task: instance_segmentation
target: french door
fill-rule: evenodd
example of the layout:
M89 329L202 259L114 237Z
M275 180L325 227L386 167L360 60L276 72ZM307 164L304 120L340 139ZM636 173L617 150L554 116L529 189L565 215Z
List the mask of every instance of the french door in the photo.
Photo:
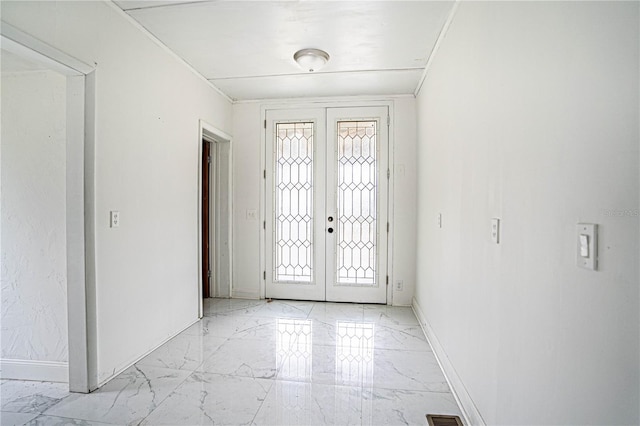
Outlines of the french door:
M266 263L266 294L267 298L375 303L386 303L388 179L388 107L363 107L359 108L322 108L302 110L268 110L266 116Z

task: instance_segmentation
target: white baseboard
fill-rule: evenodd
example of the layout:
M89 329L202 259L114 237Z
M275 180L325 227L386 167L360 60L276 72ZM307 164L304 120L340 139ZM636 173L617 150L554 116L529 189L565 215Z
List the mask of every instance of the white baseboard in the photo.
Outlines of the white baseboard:
M412 307L416 316L442 370L456 400L461 409L466 425L471 426L485 426L486 424L457 373L427 320L422 309L414 297Z
M8 359L0 359L0 379L26 380L55 382L68 383L68 379L69 375L67 362L44 361L30 360Z

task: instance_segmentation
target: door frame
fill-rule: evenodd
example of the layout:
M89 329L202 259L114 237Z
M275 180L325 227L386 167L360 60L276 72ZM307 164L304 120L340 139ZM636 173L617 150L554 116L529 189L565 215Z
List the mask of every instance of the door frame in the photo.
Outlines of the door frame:
M70 392L87 393L98 388L96 310L96 278L95 245L96 223L95 200L95 139L96 67L90 66L20 30L2 21L0 28L2 48L13 53L45 65L48 69L67 76L67 126L65 179L66 191L66 234L68 377L68 384Z
M203 163L203 142L207 142L212 144L229 143L229 151L227 168L228 170L228 187L225 195L228 199L229 210L227 218L228 222L228 268L231 273L233 265L233 241L232 237L233 223L233 181L232 179L233 149L232 136L201 119L199 120L198 143L198 160L197 183L198 192L197 209L198 221L197 219L198 269L198 278L197 282L198 290L198 317L202 318L204 313L203 300L203 276L202 272L203 268L202 263L203 256L202 247L203 240L202 229L202 214L203 202L202 197L203 191L202 187ZM220 215L216 216L212 207L216 197L212 194L214 187L211 183L211 178L214 173L210 173L210 211L209 222L210 236L215 233L216 224ZM209 250L216 253L216 259L211 259L211 264L215 265L219 263L218 258L221 254L218 249ZM232 295L233 283L233 277L230 272L228 294ZM218 157L216 159L216 166L222 160ZM216 245L210 243L210 247Z
M289 110L323 108L387 107L390 120L388 128L388 168L390 172L388 183L388 204L387 218L389 225L389 230L387 238L387 273L388 279L386 295L386 305L393 305L393 286L388 283L393 283L393 249L394 227L394 211L393 207L394 193L394 145L395 141L394 114L394 100L386 98L379 98L363 97L357 98L330 100L322 99L306 101L292 100L265 103L261 104L260 113L260 119L262 123L260 151L260 164L262 165L260 191L260 241L260 266L258 279L260 284L260 299L266 299L266 258L268 251L267 247L266 228L267 213L266 208L266 198L270 193L266 187L267 151L266 116L267 110Z

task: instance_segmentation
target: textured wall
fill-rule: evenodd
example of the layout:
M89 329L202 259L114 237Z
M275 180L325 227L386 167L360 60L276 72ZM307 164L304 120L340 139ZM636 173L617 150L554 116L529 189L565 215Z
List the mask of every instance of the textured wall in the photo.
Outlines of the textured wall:
M198 319L198 199L199 119L203 120L227 133L231 133L231 104L166 51L146 36L111 2L83 1L10 2L1 1L2 20L87 64L96 64L95 121L95 217L87 219L95 222L95 312L96 335L89 338L97 340L97 381L101 384ZM110 210L119 210L121 222L118 228L109 228ZM89 311L90 322L95 313Z
M65 191L65 104L66 78L50 71L2 74L2 82L1 171L2 175L1 210L2 243L1 248L2 314L1 355L2 359L12 359L66 362L68 357L66 294Z

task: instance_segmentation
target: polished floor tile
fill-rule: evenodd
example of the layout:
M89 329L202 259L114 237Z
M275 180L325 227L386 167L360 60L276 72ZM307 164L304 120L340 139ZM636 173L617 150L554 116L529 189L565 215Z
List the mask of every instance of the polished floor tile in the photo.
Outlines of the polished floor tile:
M415 316L410 308L363 304L227 299L206 299L204 305L205 317L145 357L91 395L69 394L64 384L12 381L1 381L2 409L0 420L1 425L191 425L214 424L293 425L353 424L362 425L425 424L426 413L460 415L460 411Z
M376 350L374 362L374 367L375 374L373 380L374 386L379 388L405 390L413 390L437 392L450 392L448 385L444 376L435 358L431 353L395 350L381 350Z
M160 405L142 424L147 425L168 425L235 424L250 424L256 413L262 404L273 383L269 380L198 372L193 374Z
M272 387L254 419L253 424L258 425L350 425L360 424L361 412L362 388L283 381L276 381Z
M108 426L111 424L95 421L88 421L79 419L42 415L25 424L28 426Z
M461 415L452 393L438 393L417 391L374 388L376 389L364 391L362 407L362 424L381 425L426 425L426 413L432 413L454 415Z
M199 367L198 371L229 375L233 376L268 379L274 378L276 374L281 361L276 354L272 347L262 341L231 339L224 344L208 359Z
M226 314L236 316L248 316L254 313L258 310L261 309L265 302L260 300L234 299L206 299L204 305L204 315L206 316L218 314Z
M242 327L244 323L241 317L228 313L210 313L181 333L184 335L188 335L206 337L213 337L228 338L236 334Z
M1 403L0 408L3 412L24 413L42 413L62 400L69 395L66 384L57 383L7 380L0 385L0 399Z
M137 365L142 365L173 369L194 371L197 368L219 348L226 340L225 338L210 336L199 336L182 333L169 341L139 361Z
M28 424L32 420L41 415L37 413L18 413L8 412L2 411L4 412L0 412L0 425L5 426L10 426L23 425Z
M399 325L403 324L420 326L413 311L410 307L381 306L377 305L364 305L364 321L367 322L384 325Z
M314 302L294 301L274 301L276 302L265 303L259 310L255 311L255 316L259 317L276 318L291 318L306 319L314 306Z
M308 316L309 319L321 321L325 323L333 323L338 320L357 321L363 321L364 305L360 304L342 303L316 303Z
M146 417L190 375L191 371L176 370L147 366L141 366L135 365L126 370L98 390L90 394L71 394L44 414L62 417L101 422L112 424L134 425L139 423Z
M375 328L375 347L381 349L391 349L417 351L432 351L420 326L416 325L409 325L403 324L397 325L387 324L385 325L377 324Z

